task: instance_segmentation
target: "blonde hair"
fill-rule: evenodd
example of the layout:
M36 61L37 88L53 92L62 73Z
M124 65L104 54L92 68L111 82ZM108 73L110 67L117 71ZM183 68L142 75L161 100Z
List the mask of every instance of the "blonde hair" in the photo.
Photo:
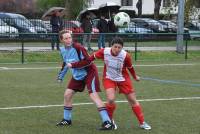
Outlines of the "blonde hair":
M59 33L59 39L62 40L63 38L63 34L68 33L72 36L72 31L68 30L61 30Z

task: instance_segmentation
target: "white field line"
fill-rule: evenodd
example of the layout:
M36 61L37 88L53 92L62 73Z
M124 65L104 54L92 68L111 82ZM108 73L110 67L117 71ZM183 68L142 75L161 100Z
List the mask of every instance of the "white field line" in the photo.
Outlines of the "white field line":
M31 67L23 68L25 67L18 68L14 68L4 67L0 67L0 71L5 70L39 70L54 69L58 69L61 67ZM133 66L144 67L154 67L169 66L189 66L200 65L200 64L194 63L190 63L186 64L162 64L148 65L135 65ZM104 66L97 66L98 68L102 68Z
M21 68L12 68L4 67L0 67L0 71L5 70L43 70L54 69L58 69L62 67L35 67Z
M190 63L186 64L162 64L148 65L149 64L145 65L135 65L133 66L144 67L155 67L168 66L189 66L200 65L200 64L194 63Z
M0 70L5 70L9 68L6 67L0 67Z
M165 98L161 99L163 98L157 99L147 99L137 100L140 102L146 102L161 101L169 101L184 100L200 100L200 97L184 97L180 98L167 98L163 99ZM4 107L0 108L0 110L10 110L23 109L27 109L38 108L42 108L55 107L59 107L63 106L63 104L60 104L56 105L45 105L29 106L13 107ZM87 105L91 105L94 103L90 102L86 102L88 103L74 103L73 106ZM123 100L119 101L115 101L118 103L127 103L127 101L126 100Z

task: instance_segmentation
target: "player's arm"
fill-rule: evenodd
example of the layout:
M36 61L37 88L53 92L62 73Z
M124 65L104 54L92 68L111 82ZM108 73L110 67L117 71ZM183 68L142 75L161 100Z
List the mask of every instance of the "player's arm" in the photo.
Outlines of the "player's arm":
M68 67L66 65L65 58L64 58L62 50L61 49L61 54L60 54L63 61L61 69L58 74L57 79L58 81L62 81L64 78L64 77L66 74L68 70Z
M103 50L105 49L102 49L98 50L98 51L94 53L90 56L89 55L86 50L86 52L83 52L83 55L86 57L84 59L78 62L70 63L67 64L68 67L77 68L81 68L89 66L92 62L93 61L97 58L102 58L103 56Z
M83 47L80 51L80 56L81 60L77 62L71 63L68 63L67 67L69 64L71 64L71 67L74 68L82 68L86 67L90 65L94 59L92 58L93 57L88 54L86 49L84 48Z
M63 62L62 67L58 74L57 79L57 80L61 80L61 82L64 78L64 77L66 74L68 70L68 67L66 66L66 62Z
M132 76L136 81L139 81L140 79L140 77L136 75L135 69L133 67L131 58L130 54L127 53L125 60L125 64Z

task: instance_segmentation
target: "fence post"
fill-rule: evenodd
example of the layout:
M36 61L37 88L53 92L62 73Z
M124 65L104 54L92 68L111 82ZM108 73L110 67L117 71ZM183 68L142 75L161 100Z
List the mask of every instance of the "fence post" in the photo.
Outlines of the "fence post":
M21 57L21 62L23 65L24 61L24 41L22 37L22 39L21 42L22 40L21 45L21 52L22 50Z
M188 54L187 56L188 50L188 41L186 37L185 46L185 60L189 59L188 58Z
M137 42L135 42L135 61L137 61Z

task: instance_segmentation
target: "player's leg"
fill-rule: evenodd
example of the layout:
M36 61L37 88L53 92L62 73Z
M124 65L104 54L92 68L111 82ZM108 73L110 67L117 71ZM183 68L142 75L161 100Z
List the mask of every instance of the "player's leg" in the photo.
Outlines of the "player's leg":
M94 92L89 94L90 97L97 107L99 112L102 119L102 122L108 121L111 122L110 118L109 117L105 106L103 102L100 98L97 92Z
M67 89L64 94L64 119L69 120L71 120L72 108L72 100L73 96L75 93L75 91L71 89Z
M148 125L144 120L144 116L141 105L140 104L136 99L135 93L133 92L126 95L128 101L132 108L133 113L135 114L139 122L141 128L146 130L150 130L151 128L152 127Z
M110 80L111 79L104 78L103 80L103 84L105 89L107 101L106 106L108 113L109 116L112 121L112 122L114 126L115 131L117 129L117 125L115 123L113 117L114 112L116 108L115 98L116 92L116 84L115 82Z
M113 119L113 114L116 108L115 100L115 96L116 92L114 88L109 88L105 90L106 94L107 101L106 106L108 113L110 118Z
M113 115L116 108L115 98L116 90L113 88L108 88L107 90L106 88L106 93L107 99L106 108L108 112L108 114L113 124L115 130L118 128L113 118Z
M116 83L109 79L105 78L103 80L103 85L105 89L107 101L106 106L109 116L112 120L113 117L113 114L116 108L115 99L116 90L115 92L116 84Z
M72 112L72 98L75 93L75 92L79 92L83 91L85 84L84 86L83 81L78 81L73 78L71 78L71 79L66 90L65 89L64 98L64 109L63 120L59 123L56 125L62 126L67 125L71 125L72 121L71 123L72 118L71 120L72 116L71 118Z
M113 128L113 126L107 112L107 110L103 102L98 94L99 91L100 93L100 86L97 70L95 66L93 66L95 67L91 69L87 76L85 81L86 83L89 94L89 95L92 100L96 105L98 109L99 113L103 123L102 124L102 128L101 126L100 130L112 130Z
M63 118L58 124L57 122L57 126L61 126L70 125L72 124L71 120L72 116L71 117L72 113L72 98L75 92L74 90L70 89L66 89L64 95L64 107Z
M89 94L91 99L92 99L92 100L96 105L98 109L100 116L102 120L102 125L100 129L101 130L111 130L113 129L113 125L108 115L107 110L103 102L99 96L97 92L94 92Z
M144 129L148 129L148 130L152 128L146 123L145 124L144 117L144 116L141 105L139 103L136 99L135 92L134 93L134 88L133 88L131 80L129 76L128 75L125 79L125 81L121 82L118 83L118 87L120 91L120 93L123 93L126 97L131 107L133 112L136 116L140 125L140 127ZM143 126L144 125L146 126Z

